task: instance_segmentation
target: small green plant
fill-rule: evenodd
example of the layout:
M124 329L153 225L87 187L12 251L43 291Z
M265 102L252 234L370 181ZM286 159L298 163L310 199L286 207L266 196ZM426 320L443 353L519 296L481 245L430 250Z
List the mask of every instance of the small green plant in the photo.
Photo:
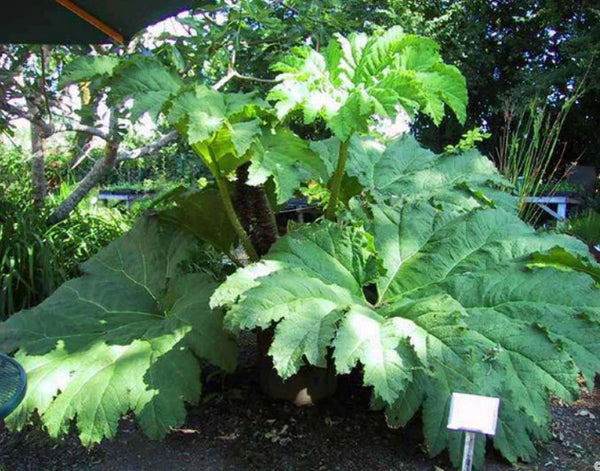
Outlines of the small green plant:
M464 152L472 149L476 147L476 144L490 138L491 134L483 131L479 128L475 128L470 130L469 130L464 134L456 145L449 145L443 150L447 153L452 153L454 154Z
M564 231L577 237L584 241L589 245L595 246L600 244L600 213L591 209L590 209L566 221L563 228Z

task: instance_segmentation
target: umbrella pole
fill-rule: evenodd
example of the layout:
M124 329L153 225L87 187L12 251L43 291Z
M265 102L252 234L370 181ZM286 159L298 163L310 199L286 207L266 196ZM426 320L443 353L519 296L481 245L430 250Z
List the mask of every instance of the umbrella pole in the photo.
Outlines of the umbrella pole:
M54 0L59 4L84 20L107 35L116 42L123 44L125 41L123 35L80 7L70 0Z

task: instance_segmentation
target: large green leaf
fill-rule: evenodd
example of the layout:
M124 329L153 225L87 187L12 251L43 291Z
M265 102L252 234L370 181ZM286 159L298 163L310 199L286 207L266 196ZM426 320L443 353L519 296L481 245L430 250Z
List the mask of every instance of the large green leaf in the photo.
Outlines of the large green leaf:
M192 237L167 225L159 225L154 217L141 220L130 232L109 246L83 265L84 276L67 282L39 306L17 314L0 326L0 342L5 350L18 349L16 356L28 372L29 387L25 399L7 421L13 427L21 428L36 410L52 437L68 433L71 421L75 421L82 443L91 444L116 434L119 420L126 413L133 411L145 432L152 438L160 438L185 419L185 402L197 402L200 392L198 357L205 358L229 370L235 366L235 347L222 331L222 314L209 308L208 300L216 285L207 275L179 275L178 265L196 243Z
M74 83L90 81L100 78L111 76L114 70L118 65L120 60L118 58L110 56L83 56L77 58L66 65L61 72L58 87L61 88Z
M409 347L390 335L390 328L365 300L362 288L376 277L379 271L379 261L373 256L371 242L368 236L358 229L341 229L331 222L304 227L279 240L264 261L237 272L219 287L212 299L213 304L232 307L226 317L226 327L233 331L258 327L266 330L273 322L278 322L273 343L269 351L278 372L284 379L296 373L305 360L314 365L325 366L328 348L334 343L336 347L334 358L338 372L347 372L360 361L365 368L365 383L375 387L377 396L391 402L399 396L410 380L414 355L404 355Z
M483 378L471 377L471 387L456 375L444 379L451 391L476 392L487 387L487 394L511 398L511 402L503 407L513 430L524 436L541 433L531 428L548 426L548 391L571 401L578 395L578 372L582 371L592 387L594 373L600 370L598 332L600 316L600 297L592 279L585 275L551 270L526 270L530 254L547 251L558 245L583 257L587 248L573 238L537 233L514 215L503 210L479 209L454 218L422 203L418 207L407 205L396 208L378 207L373 209L373 227L376 247L382 247L382 257L388 273L378 283L380 301L385 317L400 318L402 324L412 317L406 311L407 302L420 304L432 296L446 295L456 307L446 306L441 311L461 313L461 328L438 330L435 323L419 316L418 328L407 323L405 332L419 353L419 346L437 361L464 373L473 371L472 360L489 363L489 370ZM531 458L531 441L508 443L504 438L495 443L506 456ZM426 420L426 437L435 428ZM429 446L433 454L441 450L439 446ZM458 344L464 353L455 352ZM433 338L439 346L434 349ZM393 237L398 243L389 243Z
M451 210L461 212L485 205L501 207L515 212L515 197L498 189L510 185L499 173L491 161L475 150L468 151L460 154L436 154L424 148L411 136L403 136L391 142L385 147L373 140L352 138L348 156L347 173L358 178L362 185L377 199L404 199L429 201Z
M231 253L236 237L235 231L226 215L222 200L218 190L212 187L208 187L198 191L188 192L178 195L174 199L176 207L165 210L159 213L160 218L169 221L198 238L204 240L225 253Z
M131 116L134 121L146 112L155 118L169 99L180 91L183 84L182 80L173 72L154 59L142 58L123 63L114 70L111 82L111 91L109 95L109 103L115 105L121 104L127 99L133 100L133 105L131 109Z
M288 130L278 129L263 135L261 139L261 146L254 156L249 171L248 185L263 185L271 176L275 183L277 203L282 204L291 199L301 184L310 180L322 181L326 182L328 174L324 164L310 148L306 142Z

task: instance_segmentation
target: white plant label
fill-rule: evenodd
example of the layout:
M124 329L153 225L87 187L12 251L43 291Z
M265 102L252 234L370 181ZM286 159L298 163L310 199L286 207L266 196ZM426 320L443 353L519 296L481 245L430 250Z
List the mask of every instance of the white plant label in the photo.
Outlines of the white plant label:
M500 399L495 397L491 397L459 393L452 393L449 417L447 428L452 430L456 430L474 432L493 436L496 432L497 421Z

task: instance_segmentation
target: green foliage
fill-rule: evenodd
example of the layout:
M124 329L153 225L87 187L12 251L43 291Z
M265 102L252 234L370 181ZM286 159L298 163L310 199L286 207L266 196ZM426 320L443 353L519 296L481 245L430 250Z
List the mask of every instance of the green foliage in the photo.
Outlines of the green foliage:
M393 27L378 35L353 34L347 38L340 35L321 53L309 48L296 48L294 54L274 66L275 70L282 73L277 78L281 83L271 90L269 98L277 101L276 110L280 120L296 109L302 110L305 123L311 123L318 117L323 118L335 136L344 141L357 132L368 131L369 118L374 114L395 118L399 104L411 114L420 111L430 116L438 125L444 116L444 104L448 105L462 123L465 119L467 95L465 79L455 67L444 64L438 50L438 45L430 39L404 33L400 27Z
M401 27L394 27L370 37L365 34L353 34L346 38L338 34L335 40L330 42L323 54L311 48L295 48L295 53L273 67L281 73L277 78L281 82L271 90L267 97L277 102L275 106L278 118L282 119L298 109L303 113L305 125L312 123L320 117L340 142L338 151L334 161L335 169L330 185L331 193L325 216L332 221L335 217L342 188L350 138L355 134L367 132L373 115L394 119L402 107L411 115L419 111L433 118L436 124L440 123L445 114L444 106L448 105L462 123L465 119L467 98L466 81L456 67L445 64L440 56L437 43L427 38L405 34Z
M600 245L600 213L593 210L588 210L566 221L563 231L573 235L581 239L590 245Z
M0 166L2 173L0 204L0 319L4 319L19 310L34 306L53 293L56 288L70 278L78 274L79 264L89 258L102 248L129 229L130 220L118 211L81 204L69 219L51 227L46 224L47 214L57 203L50 197L46 211L40 211L31 200L29 173L20 153L15 150L2 149L0 153Z
M510 211L514 210L514 198L499 189L508 184L490 161L475 150L459 154L436 154L420 146L412 136L403 136L386 146L372 139L351 138L348 157L347 174L358 179L362 187L368 190L373 198L379 201L405 199L407 198L435 202L436 206L449 212L469 210L482 204L489 206L500 206ZM329 159L327 149L336 148L336 139L322 141L316 149L324 160Z
M93 80L98 79L112 75L114 70L119 64L120 60L112 56L81 56L73 60L66 65L62 71L58 85L58 88L63 88L71 84L82 82L89 82Z
M11 416L11 425L22 428L36 409L51 436L59 436L68 432L71 420L75 420L82 442L89 445L116 434L119 418L130 410L134 411L144 431L152 438L164 437L170 427L180 424L185 418L184 402L197 402L200 392L198 357L206 359L230 371L236 362L235 348L222 331L222 316L208 307L208 298L214 289L214 281L207 275L181 273L178 267L197 243L192 236L169 225L160 225L154 218L142 218L131 231L82 265L85 276L67 282L50 298L35 308L12 317L1 326L2 350L10 350L19 347L18 359L28 371L29 393L26 399Z
M330 175L321 159L309 149L309 144L288 130L279 128L268 133L264 133L260 141L260 145L252 159L252 163L249 169L249 177L248 184L257 186L266 183L269 178L274 179L277 204L283 204L290 200L301 184L310 181L320 181L326 183Z
M203 86L197 86L189 91L184 91L174 98L168 109L168 120L185 136L192 147L215 176L224 176L249 160L247 154L262 133L260 114L264 115L263 109L267 108L267 104L252 94L225 94Z
M459 153L467 151L472 149L476 147L476 144L490 138L491 134L486 132L482 132L481 128L476 128L469 130L464 134L456 145L448 145L444 150L445 152L450 153Z
M183 83L177 74L164 67L158 61L148 58L137 58L130 61L124 61L113 72L114 76L110 83L111 89L109 97L109 104L120 104L128 98L133 99L133 105L131 109L131 118L134 122L147 111L151 117L156 117L161 110L165 102L173 95L179 91Z
M101 208L79 208L70 218L54 226L48 227L45 220L45 215L31 205L24 208L0 200L0 205L7 210L0 219L0 271L0 318L4 319L15 312L35 305L54 292L56 288L79 272L79 264L93 255L100 249L118 237L129 228L129 220L117 211Z
M551 267L563 271L576 271L586 273L598 283L600 283L600 269L596 263L590 263L589 258L581 255L575 255L567 251L563 248L558 246L553 248L548 253L533 253L529 267L542 267L540 268Z
M226 216L218 190L212 187L207 187L199 191L176 194L171 200L177 203L175 207L161 211L158 216L163 220L168 221L192 234L196 237L211 244L222 252L228 254L232 253L236 239L235 231Z

